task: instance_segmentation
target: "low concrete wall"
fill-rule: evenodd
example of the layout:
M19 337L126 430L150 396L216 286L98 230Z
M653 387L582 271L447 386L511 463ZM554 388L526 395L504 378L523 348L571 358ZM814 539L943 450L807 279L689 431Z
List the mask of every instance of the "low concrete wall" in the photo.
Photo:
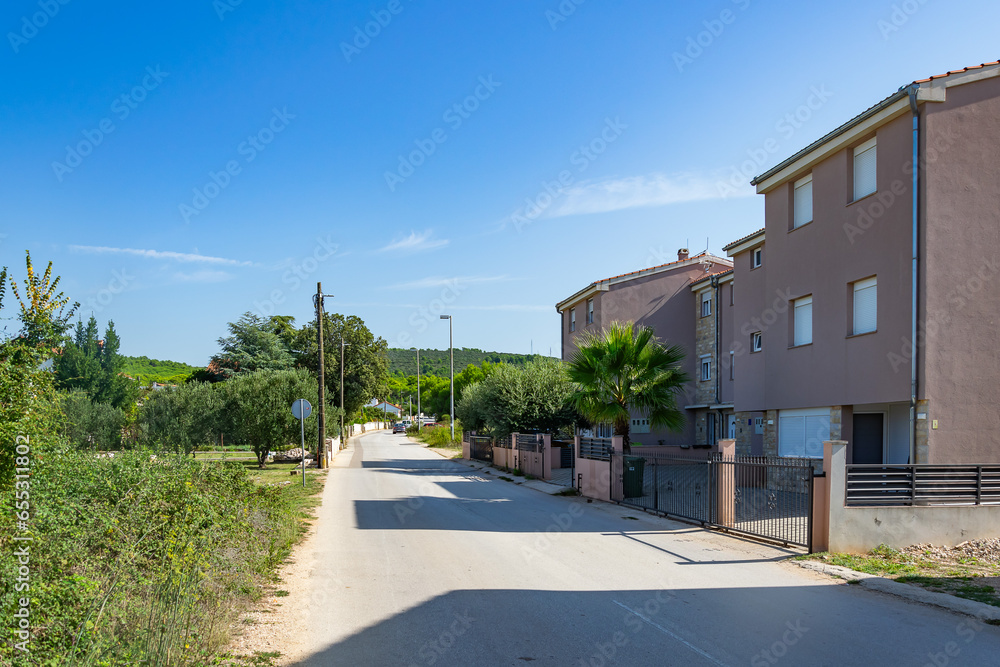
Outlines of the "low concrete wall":
M883 544L896 548L923 543L947 546L954 546L966 540L993 538L1000 536L1000 506L929 506L907 507L846 507L846 463L847 443L843 441L825 442L824 468L827 472L829 507L829 528L828 551L862 553Z
M514 454L512 449L499 447L494 442L493 453L493 461L495 466L506 469L510 469L514 468Z
M575 488L579 479L581 495L601 500L610 501L612 485L611 462L579 458L579 436L574 441L575 472L578 478L572 481ZM619 435L611 438L613 451L622 452L622 439Z

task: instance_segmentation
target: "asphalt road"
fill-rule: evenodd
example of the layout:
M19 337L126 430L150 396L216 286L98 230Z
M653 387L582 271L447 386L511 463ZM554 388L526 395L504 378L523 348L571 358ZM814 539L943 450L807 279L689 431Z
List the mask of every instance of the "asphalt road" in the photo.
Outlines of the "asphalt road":
M841 583L782 561L789 551L702 530L605 503L550 496L445 459L401 436L378 432L355 439L355 448L339 454L331 471L317 525L311 601L302 621L310 628L309 655L298 665L593 665L935 665L1000 665L1000 629L968 618Z

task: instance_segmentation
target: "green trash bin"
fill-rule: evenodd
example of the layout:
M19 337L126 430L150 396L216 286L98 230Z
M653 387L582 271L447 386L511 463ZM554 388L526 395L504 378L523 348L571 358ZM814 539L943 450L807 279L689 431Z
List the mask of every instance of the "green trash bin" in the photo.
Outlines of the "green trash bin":
M624 470L623 471L623 494L624 498L637 498L643 496L643 489L644 469L645 459L641 457L625 456L623 459Z

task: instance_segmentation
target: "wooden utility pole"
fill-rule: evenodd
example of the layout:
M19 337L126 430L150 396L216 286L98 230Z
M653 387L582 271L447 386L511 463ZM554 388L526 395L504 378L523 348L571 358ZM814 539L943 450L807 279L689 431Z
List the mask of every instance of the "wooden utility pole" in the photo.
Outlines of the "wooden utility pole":
M316 302L318 352L318 445L316 461L319 468L324 470L327 466L325 444L325 373L324 350L323 321L323 297L321 282L317 282Z

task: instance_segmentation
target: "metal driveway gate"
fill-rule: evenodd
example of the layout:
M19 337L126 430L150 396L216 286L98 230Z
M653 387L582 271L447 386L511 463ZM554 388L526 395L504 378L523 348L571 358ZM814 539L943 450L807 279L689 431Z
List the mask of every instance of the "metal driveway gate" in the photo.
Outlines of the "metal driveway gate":
M814 468L808 460L755 457L738 457L731 459L690 460L665 457L626 455L616 452L612 457L612 500L711 527L811 549Z
M493 464L493 449L492 438L485 436L477 436L473 435L469 436L470 452L470 456L472 459Z
M543 459L544 449L543 435L521 434L516 434L516 468L528 475L541 479L544 477L544 463Z

